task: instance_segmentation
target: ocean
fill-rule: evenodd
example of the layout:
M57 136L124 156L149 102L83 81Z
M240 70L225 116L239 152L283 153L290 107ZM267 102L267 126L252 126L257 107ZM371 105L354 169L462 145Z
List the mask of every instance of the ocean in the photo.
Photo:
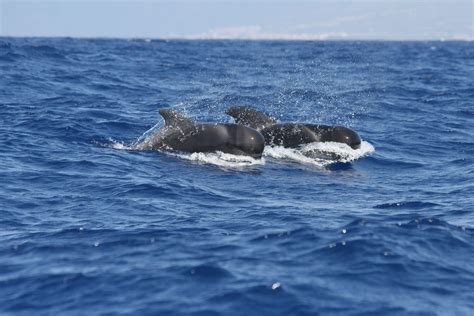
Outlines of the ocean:
M474 315L474 42L294 41L208 41L45 38L0 38L0 315ZM158 110L169 106L200 122L234 122L224 112L232 105L250 105L284 122L305 122L348 126L358 132L364 142L358 151L332 142L309 145L344 156L342 160L310 159L296 149L266 147L262 160L216 153L182 153L134 150L132 145L164 124Z

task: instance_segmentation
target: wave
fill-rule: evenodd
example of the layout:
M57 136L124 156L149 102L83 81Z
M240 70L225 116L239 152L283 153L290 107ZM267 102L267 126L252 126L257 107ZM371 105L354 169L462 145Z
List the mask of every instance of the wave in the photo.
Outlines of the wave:
M353 149L346 144L333 142L324 142L312 143L296 148L288 148L277 146L273 147L267 146L264 151L264 156L273 158L293 161L304 164L314 165L320 167L324 167L337 162L347 163L358 159L375 151L375 147L368 142L362 141L360 149Z
M0 55L0 61L3 62L14 62L23 58L25 58L25 56L24 55L12 52L7 52L6 54Z
M379 209L419 209L428 208L439 207L440 205L435 203L418 201L405 201L401 202L397 202L380 204L374 206L374 208Z
M236 155L225 153L218 151L219 152L204 153L200 152L188 154L174 154L178 157L184 159L201 163L216 165L216 166L233 169L252 166L265 165L265 158L255 159L249 156L244 156Z
M53 46L48 45L44 45L40 44L42 45L25 45L20 48L20 49L31 57L35 58L36 57L42 57L46 58L62 60L66 59L66 54L61 50Z

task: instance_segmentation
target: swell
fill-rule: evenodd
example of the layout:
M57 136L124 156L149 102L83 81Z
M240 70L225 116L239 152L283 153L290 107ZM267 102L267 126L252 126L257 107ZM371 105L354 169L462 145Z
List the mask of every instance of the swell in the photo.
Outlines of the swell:
M472 296L474 249L472 198L472 43L442 42L287 42L40 39L0 38L0 149L0 314L192 314L199 315L322 314L448 314L470 315L474 309ZM134 141L158 121L158 108L174 106L201 120L229 122L224 110L238 104L250 104L275 115L281 120L349 125L376 151L354 152L329 144L305 149L309 151L326 150L353 159L345 163L327 159L317 166L269 155L259 163L215 155L193 155L131 150ZM286 154L301 154L301 149Z

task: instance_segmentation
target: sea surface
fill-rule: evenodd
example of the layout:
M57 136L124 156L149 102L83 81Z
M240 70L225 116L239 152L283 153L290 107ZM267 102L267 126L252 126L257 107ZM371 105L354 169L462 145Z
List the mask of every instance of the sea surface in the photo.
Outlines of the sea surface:
M474 315L474 42L245 41L189 41L47 38L0 38L0 315ZM365 142L359 151L333 143L308 145L343 155L341 160L309 159L300 149L266 148L262 160L219 153L191 154L133 150L133 144L163 125L158 109L171 106L200 122L233 122L224 112L231 105L251 105L283 121L345 125L357 131Z

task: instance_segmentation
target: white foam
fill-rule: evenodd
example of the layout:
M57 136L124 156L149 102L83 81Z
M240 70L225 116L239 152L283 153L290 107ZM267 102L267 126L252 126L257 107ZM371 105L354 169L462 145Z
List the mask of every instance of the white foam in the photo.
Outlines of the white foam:
M181 153L179 154L173 154L178 157L183 159L209 164L215 165L220 167L231 168L240 168L265 164L265 158L255 159L249 156L234 155L217 151L218 152L204 153L200 152L188 154Z
M332 163L339 162L347 163L358 159L374 151L374 146L363 140L359 149L353 149L346 144L333 142L318 142L308 144L298 148L286 148L277 146L275 147L266 146L264 152L264 156L278 159L282 159L294 161L301 163L314 165L319 167L323 167Z
M353 149L346 144L334 142L318 142L307 144L298 148L286 148L278 146L272 147L266 145L262 156L282 160L287 160L319 167L324 167L330 164L337 162L347 163L358 159L375 151L374 146L363 140L359 149ZM235 155L219 152L204 153L200 152L196 153L178 153L164 150L160 152L187 160L233 169L261 165L265 165L265 158L255 159L249 156ZM144 144L151 133L155 126L142 135L137 141L131 144L127 144L109 138L109 144L102 144L103 146L121 150L147 150L146 146L141 148L136 144Z
M111 138L109 138L108 137L107 142L95 141L93 141L95 144L101 147L111 148L121 150L132 150L134 149L133 144L125 144L125 143L121 141L117 141Z
M131 146L117 141L111 140L111 144L110 142L109 147L114 148L112 149L125 150L131 150L134 148Z
M269 157L280 160L287 160L294 161L305 164L315 165L320 167L324 166L324 161L319 159L311 158L304 156L299 149L292 148L288 148L277 146L273 147L269 146L266 146L263 153L264 157Z

